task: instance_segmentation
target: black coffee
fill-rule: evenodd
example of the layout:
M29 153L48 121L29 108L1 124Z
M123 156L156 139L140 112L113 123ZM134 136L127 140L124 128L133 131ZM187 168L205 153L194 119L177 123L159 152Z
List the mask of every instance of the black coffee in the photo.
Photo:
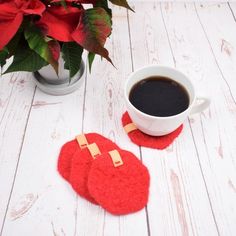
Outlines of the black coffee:
M189 105L189 98L188 93L184 87L180 84L176 82L169 78L160 76L154 76L142 80L133 86L130 92L129 97L130 102L139 110L149 115L162 117L175 115L180 113L187 109Z

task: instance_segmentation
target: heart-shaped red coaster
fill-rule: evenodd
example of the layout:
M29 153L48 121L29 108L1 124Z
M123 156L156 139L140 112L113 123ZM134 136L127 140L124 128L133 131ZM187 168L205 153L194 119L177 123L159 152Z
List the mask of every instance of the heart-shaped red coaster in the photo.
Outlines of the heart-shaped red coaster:
M91 195L96 201L99 204L110 213L117 215L133 213L142 209L146 206L148 200L149 188L149 184L150 180L149 173L147 169L135 155L128 151L122 150L114 150L107 153L102 154L102 156L94 160L91 167L88 178L88 188Z
M127 133L131 141L137 145L150 148L157 149L164 149L170 145L178 136L181 132L183 128L183 125L182 125L176 129L176 130L171 133L167 135L161 136L151 136L144 133L137 129L133 122L132 121L128 113L129 112L125 112L122 117L122 122L123 126Z
M88 174L90 170L91 166L93 162L96 158L100 158L104 152L106 152L110 151L114 149L119 149L119 148L116 144L109 140L106 140L106 141L94 143L81 150L77 150L74 155L72 159L71 166L70 178L70 182L74 190L81 196L93 203L97 204L93 197L90 194L87 187Z
M88 145L95 142L111 141L110 140L99 134L95 133L89 133L87 134L78 135L75 139L68 142L63 145L59 154L57 168L60 174L65 180L69 181L70 176L71 162L73 156L76 151L84 148Z

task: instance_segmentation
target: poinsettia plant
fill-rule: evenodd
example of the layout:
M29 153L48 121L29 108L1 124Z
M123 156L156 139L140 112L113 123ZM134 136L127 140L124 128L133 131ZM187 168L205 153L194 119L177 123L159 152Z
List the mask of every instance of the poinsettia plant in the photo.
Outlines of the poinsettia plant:
M64 68L70 71L70 77L73 77L78 71L80 67L81 57L84 49L88 51L88 58L90 69L96 53L111 62L108 51L104 47L107 37L111 34L112 26L112 12L108 5L108 0L4 0L0 0L0 66L5 65L7 59L13 56L13 60L11 64L5 72L5 73L17 71L27 71L34 72L49 64L58 72L58 61L61 52L64 62ZM111 3L131 9L126 0L109 0ZM87 7L84 6L87 4L92 4Z

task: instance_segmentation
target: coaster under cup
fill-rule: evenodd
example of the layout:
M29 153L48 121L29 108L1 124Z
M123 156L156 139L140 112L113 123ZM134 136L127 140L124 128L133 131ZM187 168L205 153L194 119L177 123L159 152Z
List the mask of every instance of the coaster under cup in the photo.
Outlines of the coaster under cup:
M168 147L178 136L181 132L183 128L183 125L182 125L176 129L176 130L169 134L162 136L151 136L144 133L137 129L135 125L132 121L128 113L129 112L125 112L122 117L122 124L125 130L131 141L137 145L150 148L157 149L164 149Z

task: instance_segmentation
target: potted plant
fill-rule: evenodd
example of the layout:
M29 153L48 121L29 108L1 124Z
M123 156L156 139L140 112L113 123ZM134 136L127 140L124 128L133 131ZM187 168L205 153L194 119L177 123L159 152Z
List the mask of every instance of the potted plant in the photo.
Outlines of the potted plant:
M112 26L112 12L108 5L108 0L0 0L0 30L1 34L0 41L0 66L2 67L6 64L6 60L13 56L12 62L4 72L5 73L20 71L34 72L35 80L39 87L46 92L54 94L63 94L68 93L74 90L79 86L81 77L84 69L84 64L82 60L82 54L84 50L88 50L88 60L90 70L95 55L97 54L111 62L108 51L104 47L107 37L111 34ZM131 9L125 0L109 0L114 4Z

